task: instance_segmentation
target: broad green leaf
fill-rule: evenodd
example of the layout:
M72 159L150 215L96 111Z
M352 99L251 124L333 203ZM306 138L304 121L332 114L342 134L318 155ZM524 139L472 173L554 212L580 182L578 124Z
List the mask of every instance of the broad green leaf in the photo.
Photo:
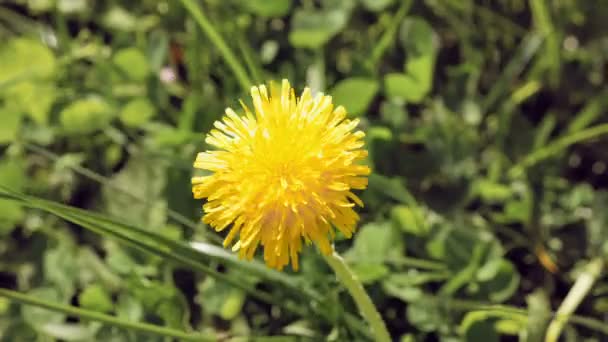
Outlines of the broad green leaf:
M0 98L4 97L5 106L0 111L0 115L7 118L0 129L0 144L15 139L15 134L19 126L19 120L15 115L28 114L37 122L41 124L46 123L50 107L55 98L55 87L49 81L55 73L56 65L56 60L51 50L37 41L24 38L17 38L9 41L0 52L0 88L7 87L0 94Z
M394 2L394 0L360 0L360 1L366 9L370 10L371 11L378 12L384 10Z
M43 12L51 10L55 5L55 0L29 0L27 1L28 7L29 9L34 12Z
M382 222L380 223L369 223L363 226L356 235L353 247L347 252L346 257L349 262L353 263L352 271L365 283L371 283L387 275L389 270L384 264L385 259L391 254L400 254L402 249L400 240L395 239L395 234L389 222Z
M149 165L154 161L137 156L134 156L123 169L112 177L110 184L106 184L103 188L103 193L108 213L115 217L122 218L125 222L151 230L158 230L167 222L167 203L162 197L165 185L166 175L165 167L161 164L157 163L153 168ZM116 187L124 190L130 195L116 191ZM146 200L144 201L134 201L134 197ZM128 207L128 211L123 210Z
M13 142L16 138L20 128L21 124L22 117L22 113L12 106L10 107L5 106L0 108L0 117L2 117L2 123L0 126L0 145L9 143Z
M420 17L408 17L403 22L399 34L400 41L408 54L408 56L417 57L425 55L435 55L438 47L437 44L435 34L430 24L424 19Z
M390 73L384 76L384 85L386 94L390 99L402 100L413 103L418 103L423 100L429 89L420 84L420 82L415 79L410 75L401 73Z
M79 273L78 277L80 282L88 284L94 282L100 284L109 291L117 290L122 287L123 279L109 267L109 266L92 248L86 247L80 247L78 250L78 267Z
M73 295L75 288L75 283L79 275L78 261L77 256L77 248L73 241L69 241L68 235L58 235L58 244L53 248L45 250L43 268L46 281L54 285L57 290L59 290L61 295L68 298Z
M498 332L507 333L511 335L524 329L527 323L527 317L511 310L503 310L496 308L497 309L478 310L472 311L466 314L460 325L459 330L464 337L466 341L492 340L499 341Z
M12 102L15 108L17 108L22 112L29 115L36 123L43 125L47 123L51 107L55 100L57 91L55 85L44 81L37 82L20 82L10 87L6 92L7 96Z
M384 78L384 84L387 95L390 98L400 99L408 102L417 103L421 102L431 89L436 55L436 40L435 35L431 27L423 18L411 17L405 19L401 27L400 34L400 38L403 46L407 54L404 73L393 73L387 74Z
M485 341L490 342L500 342L500 337L497 332L494 325L495 324L494 320L490 321L484 320L477 320L469 323L467 322L466 328L462 328L463 332L463 340L467 342Z
M83 324L63 323L49 323L42 326L40 330L45 334L55 338L62 341L81 341L92 340L94 339L95 329L89 326Z
M17 159L12 159L6 158L4 159L0 159L0 186L6 186L17 191L22 191L26 185L27 179L25 175L26 170L25 169L24 161ZM0 237L10 233L13 229L15 225L23 220L25 216L25 213L21 205L13 201L0 199Z
M422 214L418 208L413 208L408 206L402 205L396 205L391 210L391 215L392 223L401 230L408 233L418 236L426 236L429 232L430 227L422 222L423 218Z
M89 0L57 0L57 9L61 12L67 14L75 14L85 12L92 5Z
M87 134L106 127L108 126L113 116L112 110L111 106L102 99L102 98L92 96L75 101L62 110L60 114L60 121L62 126L67 132L72 133Z
M390 271L388 267L383 264L370 262L371 263L364 262L360 262L351 266L352 271L363 284L369 284L373 283L389 274Z
M492 181L488 179L479 179L474 183L473 188L474 193L480 196L483 201L493 203L499 202L503 202L511 198L513 194L511 188L505 185L498 183Z
M413 325L421 331L429 332L437 330L444 324L445 320L444 313L442 313L439 307L434 303L428 303L426 302L432 299L423 299L411 303L407 306L406 313L408 322Z
M297 9L292 17L291 30L289 34L289 41L294 47L315 49L324 45L345 27L349 16L349 12L341 9L329 10L311 10Z
M393 101L383 101L380 108L380 113L382 120L390 125L394 129L398 131L404 129L407 125L409 117L408 113L404 106L402 101L395 100Z
M518 289L521 277L511 262L502 258L501 261L497 263L497 267L496 274L490 279L479 283L481 293L486 293L490 301L498 303L508 300Z
M207 310L207 311L219 316L225 320L231 320L241 313L245 298L244 293L240 290L233 288L228 288L214 279L208 277L205 281L199 284L199 294L195 300L198 303Z
M358 263L382 263L395 246L395 235L389 222L373 222L365 225L359 229L355 236L353 248L348 253L349 260L353 260Z
M173 328L184 329L184 324L187 320L188 313L186 301L180 299L176 292L176 294L169 298L161 300L157 306L155 311L158 316L162 318L166 325Z
M144 81L148 75L150 70L148 61L143 53L136 48L126 48L121 50L120 50L114 55L113 60L114 64L130 79L134 81Z
M23 319L35 329L40 330L47 324L52 323L60 323L64 321L65 315L61 313L50 311L46 309L35 307L26 306L22 310ZM49 287L41 287L28 291L28 295L32 296L38 299L56 303L60 303L64 301L56 289Z
M11 302L8 299L4 298L0 298L0 315L4 315L8 310L10 307Z
M56 66L56 60L51 50L38 41L25 38L16 38L6 43L0 51L0 65L3 65L0 69L0 85L11 82L12 83L31 79L36 80L49 78L54 74Z
M118 301L116 305L116 312L118 317L123 319L127 321L139 321L142 319L144 312L142 303L138 300L129 294L123 294L119 296Z
M109 294L107 292L104 287L97 284L91 284L83 290L83 291L79 296L79 302L80 306L86 309L102 312L108 312L112 311L114 306Z
M149 132L151 145L155 146L164 147L175 147L183 145L192 139L192 133L186 130L181 129L173 127L169 125L163 124L158 124L155 122L150 122L146 127L147 131Z
M130 13L130 12L119 6L112 6L103 16L102 23L107 27L114 30L127 31L127 32L135 30L137 26L137 18Z
M376 80L370 78L356 77L351 77L338 82L329 93L332 95L334 104L337 105L343 105L350 114L357 116L363 115L372 101L378 90L379 86Z
M129 283L130 290L143 306L147 312L152 312L163 320L165 324L171 327L180 329L184 328L184 322L188 321L186 306L186 301L175 287L168 284L155 281L151 281L142 277L133 277Z
M280 17L286 15L289 11L292 4L292 0L276 0L254 1L242 0L241 3L244 8L248 11L254 14L264 17Z
M119 119L126 125L132 127L140 127L146 123L155 115L156 109L147 98L136 98L127 103L122 109Z

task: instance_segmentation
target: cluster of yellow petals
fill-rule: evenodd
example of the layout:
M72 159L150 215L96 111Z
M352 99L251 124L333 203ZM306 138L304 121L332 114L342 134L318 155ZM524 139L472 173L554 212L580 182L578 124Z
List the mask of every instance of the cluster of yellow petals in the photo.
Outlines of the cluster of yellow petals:
M238 235L238 240L232 248L242 258L251 259L260 243L263 247L264 260L269 266L280 270L291 261L294 270L298 270L298 255L302 248L302 241L315 243L324 254L332 253L331 241L334 237L334 227L347 237L352 236L359 218L353 207L364 203L350 190L365 189L370 168L356 163L367 156L363 140L364 132L354 131L359 121L346 119L346 110L341 106L334 108L331 97L320 94L313 96L307 87L298 99L288 81L283 79L280 89L271 88L270 94L264 85L252 87L251 94L253 100L254 112L241 102L245 115L240 117L230 108L226 109L226 115L206 137L206 142L218 149L199 153L194 164L195 168L210 171L210 175L192 178L194 196L198 199L206 198L203 221L218 231L231 228L223 244L227 248Z

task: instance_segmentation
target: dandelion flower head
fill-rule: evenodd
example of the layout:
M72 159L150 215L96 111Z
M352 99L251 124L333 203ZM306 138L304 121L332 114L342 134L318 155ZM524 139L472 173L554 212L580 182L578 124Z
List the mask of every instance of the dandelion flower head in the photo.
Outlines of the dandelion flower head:
M233 244L232 251L238 251L240 258L251 259L260 243L263 248L264 260L269 266L280 270L291 261L294 270L298 270L298 255L302 248L302 242L315 243L325 255L332 253L331 243L335 234L334 227L350 239L360 218L354 209L354 205L364 206L352 189L365 189L370 168L357 163L368 155L363 142L364 132L355 130L359 120L349 120L345 109L341 106L334 108L331 97L321 94L313 95L307 87L298 98L287 80L283 80L280 89L271 88L270 94L265 85L252 87L253 112L241 101L245 113L241 117L228 107L222 121L216 121L205 141L216 149L199 153L194 164L195 168L209 171L210 175L192 178L194 198L205 199L203 221L218 231L229 230L224 242L225 247Z

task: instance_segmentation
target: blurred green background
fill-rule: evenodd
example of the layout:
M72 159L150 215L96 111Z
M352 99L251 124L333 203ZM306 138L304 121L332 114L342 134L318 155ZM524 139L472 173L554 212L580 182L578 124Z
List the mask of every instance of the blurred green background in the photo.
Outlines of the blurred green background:
M565 325L562 341L607 341L608 281L602 268L608 254L608 181L607 114L608 1L438 0L205 0L197 3L255 83L288 78L299 93L305 86L331 94L337 104L344 105L366 133L372 170L359 230L352 241L340 239L335 244L364 283L396 341L542 341L548 323L568 293L577 292L581 304L568 308L579 316ZM305 251L300 272L278 275L260 266L209 253L221 238L199 222L202 204L191 198L190 180L195 152L205 149L204 136L226 107L239 108L238 99L249 97L216 48L180 1L0 0L0 185L31 196L28 200L0 199L0 286L44 300L117 316L124 321L156 324L183 331L200 331L225 337L256 336L261 340L369 341L352 301L313 247ZM172 339L82 319L75 315L23 306L0 296L0 341L166 341ZM138 249L79 221L87 212L100 214L97 219L113 218L171 241L202 242L198 269ZM583 273L595 280L593 288L571 290ZM69 214L49 203L61 203L88 210Z

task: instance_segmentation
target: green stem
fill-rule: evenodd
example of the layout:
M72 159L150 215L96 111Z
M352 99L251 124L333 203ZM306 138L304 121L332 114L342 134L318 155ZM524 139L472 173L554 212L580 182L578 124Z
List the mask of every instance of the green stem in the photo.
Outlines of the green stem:
M451 309L463 311L472 310L479 311L483 310L496 311L498 310L511 313L515 315L527 315L530 313L524 308L501 304L495 304L459 299L454 299L434 297L429 297L433 301L428 301L432 305L438 305L439 301ZM576 315L571 315L568 320L573 323L608 335L608 326L603 322L592 318ZM548 317L557 317L557 313L550 312Z
M588 294L596 280L600 277L604 264L604 260L598 257L587 264L583 273L579 275L577 279L558 309L556 315L549 325L545 339L545 342L557 342L565 325L570 317L586 296Z
M386 261L389 263L399 266L407 266L409 267L425 269L439 271L447 271L447 267L443 264L438 262L422 259L404 256L389 258Z
M608 124L602 124L573 133L569 134L554 141L543 148L537 150L529 155L516 165L509 170L509 174L512 176L519 176L527 168L531 167L539 162L559 153L568 147L576 143L592 139L605 134L608 134Z
M144 323L132 322L112 316L92 311L81 309L77 307L49 302L14 291L0 288L0 296L5 297L9 299L22 304L35 306L63 313L69 315L76 316L83 319L96 321L119 327L146 333L148 333L186 340L195 341L215 341L216 339L211 337L198 334L191 334L169 328Z
M397 30L403 19L409 10L412 4L412 0L407 0L402 2L402 4L397 12L393 17L390 24L381 37L377 44L375 44L373 49L368 60L368 67L372 70L376 69L380 60L386 51L394 41Z
M380 342L391 342L391 337L381 316L360 282L342 258L334 251L331 255L325 256L326 261L334 271L338 279L346 288L354 300L361 314L370 326L375 341Z
M251 86L253 85L243 66L237 59L224 40L207 18L202 11L199 6L197 6L193 0L181 0L182 3L186 10L190 13L201 29L207 36L212 43L216 46L224 59L233 72L238 81L245 92L248 92Z
M147 205L148 200L125 189L113 182L108 178L96 172L76 164L68 164L67 168L78 174L79 174L113 190L121 193L129 197L133 200ZM26 141L22 141L25 148L46 158L57 163L60 159L62 157L45 148ZM193 230L199 230L200 226L175 210L168 209L168 216L173 220ZM206 229L202 231L206 238L216 244L222 244L222 239L216 234L209 234Z
M252 76L254 82L259 83L263 82L261 74L261 68L258 63L254 58L254 54L251 47L247 42L243 36L239 36L237 39L238 48L241 50L243 58L251 76Z

